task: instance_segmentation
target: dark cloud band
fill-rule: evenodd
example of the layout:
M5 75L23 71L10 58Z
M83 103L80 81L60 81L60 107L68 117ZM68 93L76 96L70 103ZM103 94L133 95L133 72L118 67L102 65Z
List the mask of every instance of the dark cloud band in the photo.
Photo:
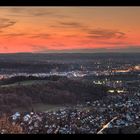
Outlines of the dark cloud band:
M0 18L0 29L6 28L12 26L17 22L15 21L10 19L4 18Z
M113 30L105 29L92 29L94 30L90 30L88 33L88 37L87 35L88 38L103 39L108 39L115 38L119 39L120 38L124 38L126 34L122 32Z

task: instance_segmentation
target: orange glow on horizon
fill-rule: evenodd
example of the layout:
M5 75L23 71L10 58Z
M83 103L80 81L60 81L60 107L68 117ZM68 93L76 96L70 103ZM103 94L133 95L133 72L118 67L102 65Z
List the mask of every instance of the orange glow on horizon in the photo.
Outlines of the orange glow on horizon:
M140 11L140 7L1 7L0 10L0 53L26 52L42 52L70 50L79 50L79 52L83 49L91 49L96 52L101 51L115 51L120 50L130 51L132 50L140 52L140 17L139 19Z

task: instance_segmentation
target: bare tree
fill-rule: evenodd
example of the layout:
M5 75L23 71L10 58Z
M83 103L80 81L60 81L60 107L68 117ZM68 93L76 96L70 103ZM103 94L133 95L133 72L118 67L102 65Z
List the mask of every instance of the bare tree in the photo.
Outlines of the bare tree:
M13 124L13 123L9 121L8 117L5 115L3 115L0 119L0 133L3 134L22 134L23 132L22 128L17 124Z

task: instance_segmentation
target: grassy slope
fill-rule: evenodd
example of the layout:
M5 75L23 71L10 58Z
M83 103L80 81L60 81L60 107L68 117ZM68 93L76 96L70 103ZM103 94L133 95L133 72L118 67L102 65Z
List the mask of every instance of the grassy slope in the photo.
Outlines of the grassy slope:
M47 83L46 82L48 81L46 80L28 80L24 81L18 82L12 84L2 85L0 87L7 87L12 86L25 85L39 84Z

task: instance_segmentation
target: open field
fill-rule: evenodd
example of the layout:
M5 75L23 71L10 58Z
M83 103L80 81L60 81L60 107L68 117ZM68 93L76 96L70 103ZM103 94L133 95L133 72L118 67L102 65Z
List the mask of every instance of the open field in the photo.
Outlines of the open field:
M83 110L89 110L94 108L90 106L89 107L87 106L84 107L83 105L81 106L77 106L70 104L57 105L49 104L37 103L39 104L33 104L31 108L29 109L28 109L28 111L32 111L32 107L33 109L33 111L40 112L55 111L60 110L58 109L63 109L67 107L72 107L77 108L77 109L82 111ZM15 111L22 112L26 112L27 110L27 109L23 108L19 108L15 109Z
M21 112L32 111L32 107L34 111L39 112L53 111L55 111L63 108L67 106L63 105L57 105L47 104L39 103L37 104L33 104L31 108L25 109L27 108L17 108L13 111L17 112L15 111Z

